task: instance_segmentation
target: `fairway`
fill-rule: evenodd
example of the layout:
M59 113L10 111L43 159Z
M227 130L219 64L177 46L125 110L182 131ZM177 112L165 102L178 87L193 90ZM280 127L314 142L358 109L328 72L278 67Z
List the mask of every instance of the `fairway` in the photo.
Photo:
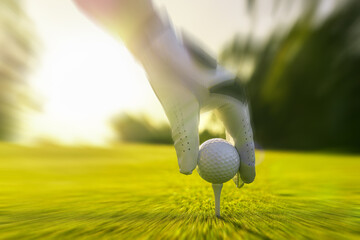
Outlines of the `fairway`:
M224 184L222 195L222 219L214 218L214 205L211 185L200 178L196 171L190 176L179 174L175 152L172 146L126 144L108 148L90 148L84 147L72 148L52 146L31 148L2 143L0 147L0 239L163 239L360 239L360 173L360 157L352 155L341 155L322 153L279 152L273 151L257 152L257 158L262 160L257 167L257 177L254 183L238 190L232 182Z

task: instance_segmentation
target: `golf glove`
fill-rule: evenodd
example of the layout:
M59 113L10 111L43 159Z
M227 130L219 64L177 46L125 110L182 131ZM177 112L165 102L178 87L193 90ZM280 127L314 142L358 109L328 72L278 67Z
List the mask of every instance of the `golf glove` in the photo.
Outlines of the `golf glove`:
M219 65L216 60L211 57L189 38L184 35L178 36L167 18L161 18L153 8L150 1L144 1L150 4L144 21L138 24L131 21L132 27L130 28L126 17L122 18L123 22L119 22L117 7L111 7L111 4L118 6L125 2L123 6L130 7L125 15L133 10L130 1L139 2L132 0L75 0L82 9L95 20L122 40L146 71L149 81L164 109L172 130L172 136L177 155L180 172L184 174L191 174L197 165L199 145L199 137L198 130L200 112L214 110L226 128L227 134L232 139L240 157L240 169L233 180L239 188L245 183L251 183L255 177L255 163L254 144L249 112L242 86L236 77ZM117 29L122 28L130 30L124 33Z

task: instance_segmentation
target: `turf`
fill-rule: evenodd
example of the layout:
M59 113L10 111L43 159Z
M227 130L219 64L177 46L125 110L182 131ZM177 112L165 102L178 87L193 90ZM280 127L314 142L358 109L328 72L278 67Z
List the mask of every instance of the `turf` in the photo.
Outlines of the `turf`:
M359 239L360 235L360 157L352 155L340 155L320 153L283 152L268 151L257 153L257 158L264 161L258 164L256 182L237 190L232 182L225 183L222 194L222 219L214 218L214 204L211 186L200 178L196 172L190 176L185 176L178 173L175 152L171 146L148 145L122 145L110 148L70 148L53 146L32 148L6 144L0 144L0 239L251 239Z

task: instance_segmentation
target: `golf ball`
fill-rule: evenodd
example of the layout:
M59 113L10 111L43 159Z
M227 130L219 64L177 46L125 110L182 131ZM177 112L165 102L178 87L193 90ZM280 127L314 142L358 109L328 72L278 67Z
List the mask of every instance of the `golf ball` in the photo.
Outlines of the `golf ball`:
M205 180L211 183L215 184L219 184L224 183L228 181L233 178L238 171L240 166L240 159L237 151L235 147L224 139L215 138L206 141L200 146L198 158L198 165L197 170L200 176Z

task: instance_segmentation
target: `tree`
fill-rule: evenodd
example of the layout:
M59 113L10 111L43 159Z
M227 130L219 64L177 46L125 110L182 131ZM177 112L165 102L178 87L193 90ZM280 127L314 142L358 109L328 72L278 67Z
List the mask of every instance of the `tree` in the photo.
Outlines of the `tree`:
M29 85L27 81L27 76L29 72L33 67L35 62L35 54L37 43L33 28L31 22L25 14L18 1L8 0L2 0L0 3L0 87L0 140L11 140L18 127L19 121L19 114L21 114L22 108L27 104L31 98L31 93Z
M224 50L221 59L224 64L241 70L250 60L253 64L251 74L242 77L246 80L252 110L255 139L264 146L270 148L312 149L327 148L335 148L360 150L360 141L358 137L360 133L360 50L359 46L360 38L360 1L352 0L339 7L320 23L317 20L317 14L321 1L316 1L305 6L298 20L291 25L288 31L278 32L275 27L268 40L261 43L252 39L239 36L232 41Z

